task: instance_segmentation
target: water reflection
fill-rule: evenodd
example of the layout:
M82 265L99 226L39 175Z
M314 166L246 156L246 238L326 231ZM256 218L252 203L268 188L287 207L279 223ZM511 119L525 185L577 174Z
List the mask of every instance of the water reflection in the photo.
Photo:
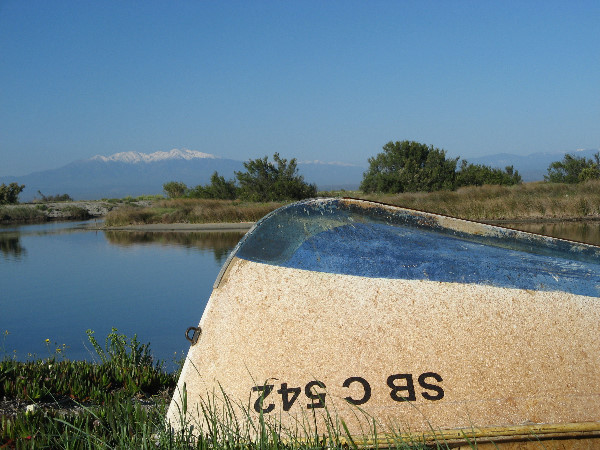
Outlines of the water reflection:
M18 233L0 233L0 251L5 259L10 259L18 260L26 254L26 250L21 244L20 238Z
M120 246L149 245L180 246L210 251L214 254L215 260L220 264L224 263L231 250L239 241L244 235L244 233L236 232L163 232L123 231L104 231L105 235L109 243Z
M46 340L69 346L67 356L74 360L91 358L86 333L87 328L93 330L101 337L106 336L113 326L130 337L136 334L145 342L151 342L155 357L169 364L175 353L180 354L188 345L183 333L190 326L197 325L212 290L213 283L228 255L242 237L243 233L189 232L107 232L80 227L49 224L42 226L0 227L0 334L7 330L11 333L4 343L0 337L0 360L7 354L25 360L30 353L42 357L49 355Z
M558 238L571 240L596 245L600 245L600 222L559 222L557 223L517 223L503 224L502 226Z

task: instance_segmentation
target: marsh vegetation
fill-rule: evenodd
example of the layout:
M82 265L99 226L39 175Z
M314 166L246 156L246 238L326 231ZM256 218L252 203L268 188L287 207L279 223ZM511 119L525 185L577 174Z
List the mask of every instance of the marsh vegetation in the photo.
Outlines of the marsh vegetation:
M319 192L320 197L349 197L366 199L419 210L471 220L492 222L588 220L600 219L600 180L590 180L576 184L538 182L518 184L510 186L490 185L462 187L454 191L446 190L431 192L410 192L395 194L372 193L366 194L360 191L339 191ZM255 221L286 203L282 202L256 203L233 200L215 200L180 198L154 201L151 206L125 206L107 213L105 226L121 226L130 224L171 223L178 222L195 223Z

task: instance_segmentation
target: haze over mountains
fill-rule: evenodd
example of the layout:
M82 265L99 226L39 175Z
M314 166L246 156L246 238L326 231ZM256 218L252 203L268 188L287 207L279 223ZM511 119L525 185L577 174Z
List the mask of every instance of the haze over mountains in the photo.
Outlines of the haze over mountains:
M169 151L160 151L152 153L128 152L118 153L108 156L98 155L88 159L75 161L60 168L32 173L28 175L15 177L0 177L0 184L14 182L25 184L26 188L20 195L20 201L30 201L39 196L38 190L45 195L69 194L75 200L90 200L106 198L117 198L150 194L162 194L162 184L171 181L182 181L190 187L209 183L211 175L216 171L227 179L235 178L234 171L244 171L243 161L221 158L211 154L185 149L174 149ZM307 182L316 184L319 190L345 189L350 190L357 189L368 166L367 161L363 167L339 162L307 161L298 161L299 172ZM502 168L512 164L522 176L524 181L542 180L550 163L562 159L565 153L535 153L526 156L505 153L476 158L467 159L470 163L482 164ZM590 157L599 150L595 149L570 152L579 156Z
M182 181L190 187L209 183L211 175L216 171L227 179L235 179L235 171L244 171L243 161L221 158L211 154L184 149L174 149L166 152L161 151L149 154L137 152L129 152L117 153L109 156L97 155L89 159L75 161L57 169L42 171L16 177L0 177L0 183L16 182L27 186L18 199L25 202L30 201L39 196L38 190L45 195L68 194L75 200L86 200L155 194L163 194L162 184L171 181ZM366 167L334 162L307 161L298 163L299 172L310 183L316 183L319 189L354 189L358 187Z

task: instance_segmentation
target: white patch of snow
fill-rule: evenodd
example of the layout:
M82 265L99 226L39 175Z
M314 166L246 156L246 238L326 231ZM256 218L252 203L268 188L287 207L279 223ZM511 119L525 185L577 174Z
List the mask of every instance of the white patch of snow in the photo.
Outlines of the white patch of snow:
M358 167L357 165L343 162L335 161L327 162L319 160L307 160L303 161L299 161L298 164L301 165L305 164L324 165L331 165L349 167Z
M211 154L185 149L173 149L169 151L158 151L150 154L132 151L116 153L109 156L97 155L91 158L92 160L108 162L144 163L148 163L160 161L181 159L188 160L206 158L216 159L217 157Z

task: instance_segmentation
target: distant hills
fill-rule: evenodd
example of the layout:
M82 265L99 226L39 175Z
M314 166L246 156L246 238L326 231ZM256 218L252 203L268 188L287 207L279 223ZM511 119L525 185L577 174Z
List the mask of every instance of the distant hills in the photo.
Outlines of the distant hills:
M69 194L74 200L89 200L153 194L162 194L162 185L169 181L182 181L191 187L209 183L211 174L217 171L227 179L235 178L234 171L244 171L243 161L221 158L211 154L185 149L172 149L174 150L151 153L129 152L118 153L108 156L97 155L92 158L73 162L57 169L42 171L16 177L0 177L0 183L16 182L27 186L20 196L20 201L32 201L39 190L45 195ZM311 161L298 161L298 169L307 182L316 184L319 190L345 189L350 190L357 189L367 168L368 164L361 166L335 162ZM468 159L470 163L481 164L502 168L512 164L519 172L525 181L542 180L550 163L562 159L565 153L536 153L525 156L505 153ZM570 153L589 158L599 150L583 150Z
M182 181L190 187L209 183L211 175L216 171L227 179L235 178L234 171L244 171L243 161L221 158L211 154L184 149L174 149L170 151L150 153L130 152L117 153L110 156L97 155L89 159L75 161L57 169L47 170L16 177L0 177L0 183L16 182L27 186L18 199L25 202L30 201L39 196L38 190L45 195L69 194L74 200L90 200L131 196L163 194L162 185L170 181ZM298 169L307 182L317 184L319 190L344 189L357 189L366 167L341 163L316 161L298 162Z
M492 167L503 168L507 166L513 165L516 170L518 170L525 182L543 180L549 166L552 162L562 160L565 154L569 153L579 157L592 158L600 149L589 149L560 153L556 153L540 152L527 155L520 155L503 153L476 158L465 158L470 163L487 165Z

